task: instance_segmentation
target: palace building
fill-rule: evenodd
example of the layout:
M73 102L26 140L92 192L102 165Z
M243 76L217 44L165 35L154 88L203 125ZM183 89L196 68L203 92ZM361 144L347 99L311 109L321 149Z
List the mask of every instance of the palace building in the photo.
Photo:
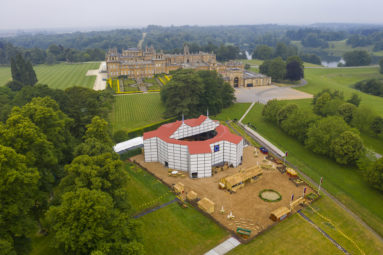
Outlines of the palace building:
M189 47L185 45L183 54L164 54L163 51L158 52L152 47L147 47L143 50L136 48L130 48L119 53L116 49L110 49L106 55L106 60L107 70L109 78L116 78L120 76L125 76L134 79L150 78L157 74L167 74L171 71L183 68L190 68L198 70L205 70L216 71L230 84L234 87L253 87L271 84L271 78L261 74L250 72L245 70L243 64L239 62L231 61L224 63L217 62L215 54L202 52L194 53L189 53Z

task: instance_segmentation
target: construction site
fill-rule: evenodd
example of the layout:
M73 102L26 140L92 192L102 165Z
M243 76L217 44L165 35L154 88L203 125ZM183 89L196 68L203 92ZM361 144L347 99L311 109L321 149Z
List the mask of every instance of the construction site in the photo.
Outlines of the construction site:
M251 239L271 226L293 214L317 197L317 193L300 178L294 170L288 168L282 163L272 157L262 153L257 147L248 146L243 149L243 163L237 167L230 167L226 165L212 167L212 177L198 179L192 178L186 173L169 168L158 162L145 162L143 154L132 157L131 160L142 166L159 179L173 189L180 199L190 203L209 215L217 222L244 240Z

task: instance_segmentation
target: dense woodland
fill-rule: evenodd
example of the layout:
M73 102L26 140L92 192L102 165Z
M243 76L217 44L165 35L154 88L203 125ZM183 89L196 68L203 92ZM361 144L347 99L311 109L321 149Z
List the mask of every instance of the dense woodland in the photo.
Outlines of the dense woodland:
M137 225L126 212L129 207L125 189L127 177L118 155L113 152L109 124L105 119L110 111L114 98L111 90L97 91L80 87L72 87L65 90L52 89L45 85L39 85L34 75L19 76L21 70L34 74L31 64L20 56L12 62L12 75L19 78L0 88L0 219L0 254L29 254L31 247L30 237L37 232L52 236L52 245L61 250L66 254L142 254L143 246L138 242ZM12 86L12 82L17 82L19 86Z
M119 29L110 31L88 32L80 32L61 34L41 34L31 35L27 34L6 38L0 38L0 64L10 64L10 59L20 52L34 64L46 63L51 64L60 61L75 62L104 60L105 52L110 48L126 49L132 47L136 47L144 32L147 34L142 46L153 46L166 52L180 52L186 42L191 46L192 52L201 50L215 53L219 61L224 61L236 58L245 58L244 52L254 53L254 58L267 59L279 56L286 60L288 56L299 54L302 59L311 63L319 64L318 57L329 59L341 57L328 52L333 42L346 40L347 44L354 48L369 46L375 51L383 50L383 27L370 25L324 25L319 24L306 27L275 25L210 26L202 27L194 26L164 27L152 25L141 29ZM277 52L281 42L287 46L287 55L282 55ZM299 50L291 43L298 41L304 47ZM374 55L370 61L376 64L379 58ZM263 53L258 52L263 46Z

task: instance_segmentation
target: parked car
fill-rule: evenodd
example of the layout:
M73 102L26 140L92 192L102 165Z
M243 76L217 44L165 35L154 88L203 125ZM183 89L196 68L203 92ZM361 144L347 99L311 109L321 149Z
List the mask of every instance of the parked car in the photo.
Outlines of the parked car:
M260 151L264 154L268 154L268 149L264 147L260 147Z

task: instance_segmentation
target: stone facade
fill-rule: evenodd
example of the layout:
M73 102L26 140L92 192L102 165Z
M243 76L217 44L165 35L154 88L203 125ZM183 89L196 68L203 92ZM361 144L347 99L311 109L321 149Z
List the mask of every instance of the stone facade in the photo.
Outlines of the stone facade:
M225 80L233 87L248 87L266 85L271 85L271 78L261 74L245 71L242 63L233 61L222 63L217 62L215 54L202 52L194 53L190 53L187 45L185 45L183 54L164 54L162 51L158 52L152 47L143 50L136 48L131 48L120 53L115 49L110 49L106 56L107 69L109 78L113 78L121 76L126 76L135 79L152 77L156 74L168 73L181 68L190 68L198 70L205 70L216 71L222 75Z

